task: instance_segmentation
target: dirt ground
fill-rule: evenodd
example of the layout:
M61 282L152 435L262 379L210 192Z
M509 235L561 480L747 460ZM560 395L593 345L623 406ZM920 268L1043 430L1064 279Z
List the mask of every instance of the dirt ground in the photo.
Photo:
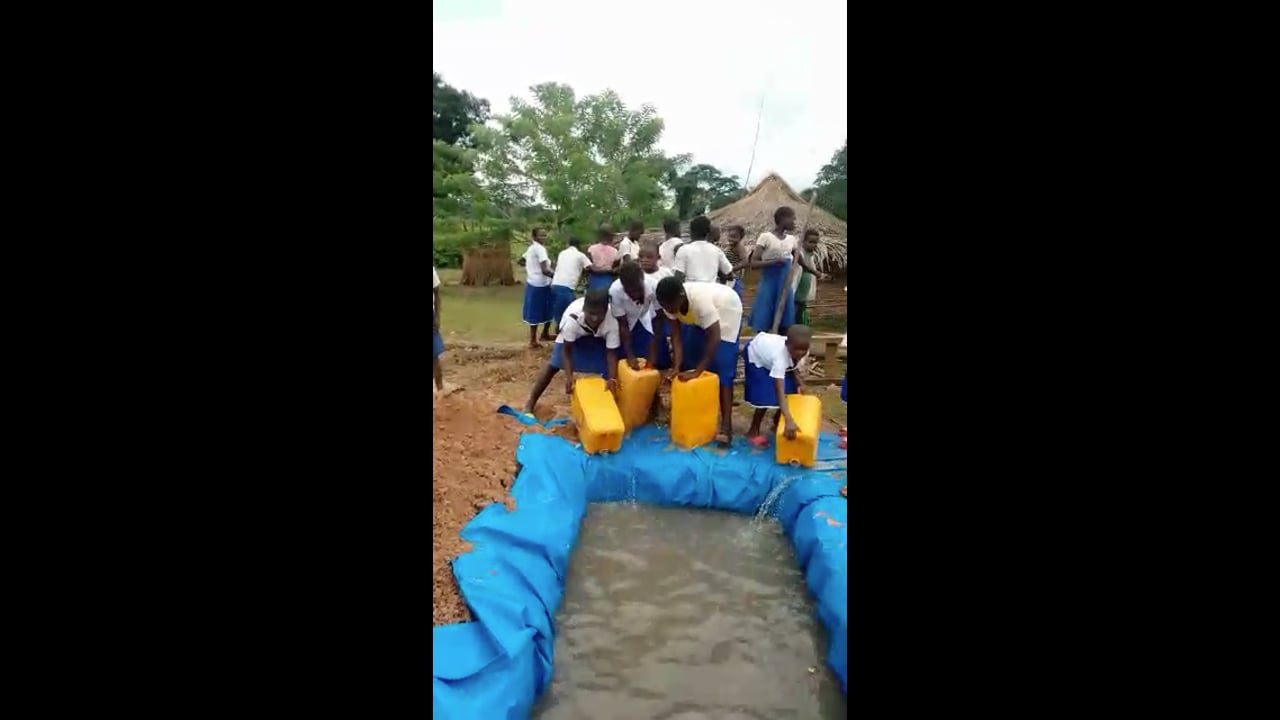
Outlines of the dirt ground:
M504 502L512 509L515 503L508 495L516 473L515 453L521 431L532 430L495 411L504 404L520 409L527 398L534 377L550 357L550 344L539 350L518 347L502 348L461 345L449 347L443 356L445 381L461 388L448 396L433 398L433 626L471 620L453 577L450 561L471 548L458 537L462 527L491 502ZM539 403L535 414L541 419L570 416L570 402L561 378L555 378ZM839 402L839 386L814 386L810 389L824 399L824 431L830 432L845 424L845 413ZM750 424L751 409L743 404L734 408L734 435L743 435ZM670 398L665 388L660 393L659 425L666 425ZM555 433L576 441L572 424L555 428ZM735 396L741 400L741 386Z

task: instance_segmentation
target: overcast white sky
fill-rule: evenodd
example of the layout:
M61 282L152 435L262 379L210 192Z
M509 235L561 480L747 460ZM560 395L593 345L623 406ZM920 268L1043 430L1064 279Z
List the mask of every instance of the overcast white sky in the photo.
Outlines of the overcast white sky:
M495 112L506 112L511 95L528 96L529 86L551 81L569 84L580 96L613 88L630 108L651 102L666 123L660 146L668 153L692 153L695 160L740 177L747 171L760 101L764 95L764 109L751 184L775 170L799 192L811 185L818 171L847 138L847 0L485 0L436 0L433 4L433 67L449 84L489 100Z

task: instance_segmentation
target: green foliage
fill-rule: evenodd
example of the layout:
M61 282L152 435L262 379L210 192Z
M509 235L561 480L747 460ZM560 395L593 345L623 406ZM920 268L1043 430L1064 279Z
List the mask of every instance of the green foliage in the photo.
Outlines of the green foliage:
M509 217L493 204L478 182L474 170L475 151L433 140L432 250L434 262L439 267L460 267L462 255L467 249L491 240L510 238L513 231L521 225L519 218Z
M830 212L837 217L847 222L848 218L847 145L847 141L832 157L831 161L822 168L817 176L815 188L817 195L816 204Z
M484 181L484 189L495 208L540 207L539 220L556 236L572 232L590 243L600 222L609 222L620 228L630 218L653 222L662 216L666 200L663 184L670 163L656 147L664 126L650 105L630 111L613 91L577 98L569 86L551 83L533 86L531 101L513 97L511 114L496 117L499 127L472 126L476 147L481 151L476 165Z
M687 154L672 158L667 180L675 195L675 206L673 210L680 219L686 220L707 210L713 210L733 202L745 193L738 176L725 176L715 167L705 164L689 165L692 158Z
M459 90L445 83L439 74L433 72L433 140L438 140L450 144L470 145L472 139L470 129L473 124L485 122L489 116L489 105L487 100L477 98L468 92Z

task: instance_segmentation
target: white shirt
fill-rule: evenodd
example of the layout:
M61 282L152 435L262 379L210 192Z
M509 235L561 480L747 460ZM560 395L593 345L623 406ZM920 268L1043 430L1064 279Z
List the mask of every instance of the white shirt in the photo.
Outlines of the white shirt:
M659 245L659 261L661 265L670 268L674 268L675 254L675 248L683 243L682 238L669 238Z
M583 271L590 267L592 261L587 255L577 248L570 246L558 254L552 282L553 285L575 288L578 284Z
M677 319L686 324L694 324L705 329L719 321L722 342L737 342L741 324L743 311L741 301L732 288L716 283L687 283L682 286L688 300L688 314L676 315L663 311L668 318Z
M623 237L618 246L619 257L629 256L635 262L638 258L639 244L631 240L627 237Z
M703 239L685 244L675 257L673 269L684 273L686 282L718 282L717 273L730 273L732 267L722 249Z
M779 238L771 232L763 232L758 238L755 245L759 251L758 256L761 261L767 261L790 258L797 243L796 236L788 234L784 238Z
M433 265L433 290L441 285L441 283L436 270ZM433 311L435 308L435 299L433 293Z
M571 303L560 320L556 343L573 342L583 337L604 337L606 348L613 349L621 347L618 322L608 310L599 328L594 333L583 325L585 298L578 298Z
M655 275L646 275L644 279L645 293L644 301L639 304L635 303L625 290L620 279L613 282L609 289L611 314L617 319L625 316L627 329L632 330L638 321L649 333L653 331L652 320L657 303L655 297L656 287L658 280Z
M527 275L526 283L531 286L542 287L551 284L551 279L542 271L541 262L549 262L549 257L545 247L537 242L532 242L523 256Z
M747 348L747 359L756 366L768 370L771 377L780 379L785 378L786 371L794 367L796 363L792 360L786 345L786 336L765 332L756 334Z

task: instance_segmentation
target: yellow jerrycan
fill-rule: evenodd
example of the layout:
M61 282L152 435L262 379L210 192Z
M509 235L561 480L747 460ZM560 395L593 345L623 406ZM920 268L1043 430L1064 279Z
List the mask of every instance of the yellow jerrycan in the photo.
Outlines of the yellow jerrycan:
M706 444L714 440L717 431L719 415L719 377L710 371L704 371L697 377L688 381L673 379L671 385L671 415L670 432L673 443L682 448L692 449Z
M603 451L616 452L620 447L625 429L622 418L612 393L608 391L604 379L597 376L575 380L571 403L572 416L578 431L579 439L587 454L595 454Z
M617 402L626 430L631 430L646 423L661 380L660 371L645 367L645 360L639 359L640 370L632 371L625 359L618 362L617 370L618 386Z
M815 464L821 421L821 401L817 396L809 395L788 394L786 398L791 414L799 429L794 440L786 440L785 435L785 419L780 419L776 435L776 461L781 464L795 464L805 467L811 467Z

